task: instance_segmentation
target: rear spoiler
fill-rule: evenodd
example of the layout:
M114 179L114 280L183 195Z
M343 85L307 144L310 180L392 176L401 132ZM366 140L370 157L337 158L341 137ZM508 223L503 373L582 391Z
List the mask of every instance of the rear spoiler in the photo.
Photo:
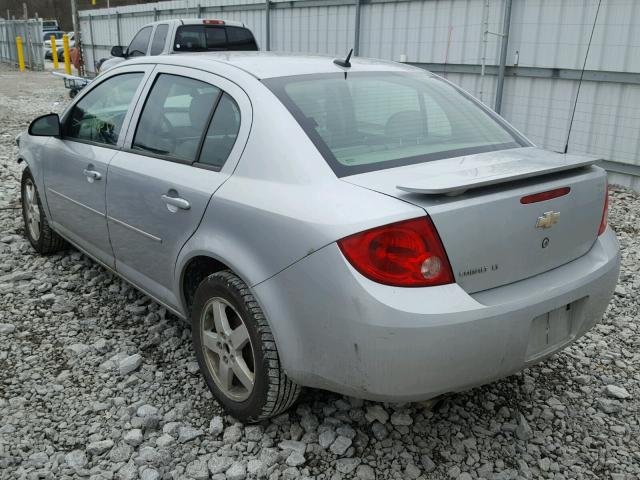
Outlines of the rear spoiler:
M485 155L482 159L471 157L464 165L449 158L448 164L440 160L422 165L426 168L420 170L420 175L404 181L396 187L406 192L422 194L455 196L463 193L467 190L549 174L589 166L601 160L595 157L547 152L543 155L521 156L500 155L490 161Z

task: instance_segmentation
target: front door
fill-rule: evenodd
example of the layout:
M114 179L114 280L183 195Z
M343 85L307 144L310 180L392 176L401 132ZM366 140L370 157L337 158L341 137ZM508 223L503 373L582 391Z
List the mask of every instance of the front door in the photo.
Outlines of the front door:
M187 68L158 65L153 82L149 82L145 103L137 107L132 124L138 123L127 135L125 149L116 156L109 165L107 191L108 223L118 271L148 293L161 299L171 306L179 307L179 300L173 290L176 259L182 247L196 229L213 194L229 176L234 163L239 157L247 137L250 123L250 106L245 94L235 85L214 75Z
M45 179L47 200L54 228L74 243L103 263L113 268L114 262L107 226L105 200L108 164L117 153L122 143L121 134L125 122L130 117L137 90L141 90L145 73L143 68L110 76L89 89L73 106L63 119L62 138L52 138L48 144L51 158L45 159Z

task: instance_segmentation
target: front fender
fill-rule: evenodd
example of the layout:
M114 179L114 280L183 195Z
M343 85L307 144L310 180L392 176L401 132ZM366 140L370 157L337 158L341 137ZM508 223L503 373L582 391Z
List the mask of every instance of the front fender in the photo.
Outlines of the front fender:
M27 132L23 132L15 139L20 141L20 146L17 159L17 163L24 164L25 168L28 168L35 182L45 214L49 220L51 218L47 201L45 187L45 179L44 150L46 145L50 139L47 137L38 137L30 136Z

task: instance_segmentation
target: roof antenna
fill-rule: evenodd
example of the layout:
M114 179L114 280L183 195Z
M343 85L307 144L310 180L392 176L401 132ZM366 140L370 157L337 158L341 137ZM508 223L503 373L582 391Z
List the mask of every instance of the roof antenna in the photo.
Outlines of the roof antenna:
M588 43L583 65L581 72L571 116L569 127L567 135L566 142L564 149L564 154L567 154L572 127L574 120L579 96L585 70L589 52L591 45L597 21L602 1L603 0L599 0L590 37Z
M351 67L350 59L353 53L353 47L349 52L345 60L335 59L334 58L333 63L337 65L342 67L349 68Z

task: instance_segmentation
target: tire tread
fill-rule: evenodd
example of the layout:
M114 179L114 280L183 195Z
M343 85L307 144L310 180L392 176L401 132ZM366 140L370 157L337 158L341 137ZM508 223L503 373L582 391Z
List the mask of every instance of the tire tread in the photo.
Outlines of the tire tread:
M238 291L243 301L245 307L251 315L251 319L255 324L260 335L268 381L267 400L259 413L248 418L248 422L258 422L276 416L290 408L298 398L302 390L301 386L289 379L281 365L273 334L262 311L250 290L244 282L230 270L225 270L213 274L207 278L215 277L227 283L228 287Z
M52 229L44 212L39 192L36 187L36 192L38 204L40 212L40 238L36 241L32 239L25 221L25 234L33 247L39 253L45 255L55 253L66 248L66 241ZM28 167L23 171L21 183L21 195L23 191L25 183L28 179L32 181L35 188L35 181ZM22 210L24 220L24 204Z

